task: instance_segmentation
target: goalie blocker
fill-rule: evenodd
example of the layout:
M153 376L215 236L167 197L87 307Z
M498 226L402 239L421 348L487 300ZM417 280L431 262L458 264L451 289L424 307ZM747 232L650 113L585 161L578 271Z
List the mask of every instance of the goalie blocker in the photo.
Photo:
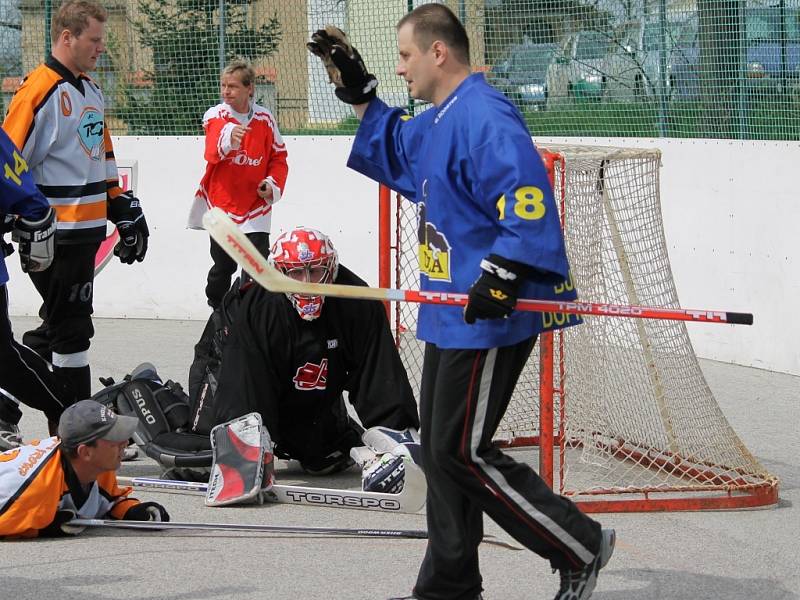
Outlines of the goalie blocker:
M221 506L262 500L261 492L269 492L274 482L274 457L272 452L273 446L267 430L262 424L261 416L255 411L244 416L216 426L211 430L211 440L213 455L213 463L205 500L206 506Z

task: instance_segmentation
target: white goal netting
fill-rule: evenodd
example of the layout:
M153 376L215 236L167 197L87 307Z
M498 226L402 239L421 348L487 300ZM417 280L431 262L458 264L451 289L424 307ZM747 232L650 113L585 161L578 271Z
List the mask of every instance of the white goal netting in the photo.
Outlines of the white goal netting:
M704 378L683 322L646 319L586 317L583 324L555 335L554 395L555 433L555 489L577 499L589 510L641 510L748 506L772 503L777 497L777 481L748 451L726 420ZM542 149L554 159L554 190L562 207L565 235L573 278L582 300L615 304L679 307L662 225L659 192L660 151L603 147L561 146ZM512 401L496 439L515 446L539 441L539 356L535 352L519 381ZM394 221L393 286L404 288L417 287L416 214L414 204L399 198ZM416 390L422 367L422 345L415 339L416 305L396 304L393 313L400 351Z

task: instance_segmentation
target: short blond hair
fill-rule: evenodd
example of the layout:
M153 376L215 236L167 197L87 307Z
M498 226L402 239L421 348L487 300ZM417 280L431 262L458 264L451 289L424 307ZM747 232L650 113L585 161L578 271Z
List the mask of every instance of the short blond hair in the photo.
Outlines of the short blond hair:
M255 80L255 71L250 62L244 59L238 58L229 62L227 66L222 71L221 76L240 73L242 84L246 87L252 85Z
M75 37L80 36L83 31L89 26L89 19L93 18L102 23L106 23L108 16L108 11L100 4L92 0L65 0L52 18L51 27L51 42L55 44L58 38L64 30L69 30Z

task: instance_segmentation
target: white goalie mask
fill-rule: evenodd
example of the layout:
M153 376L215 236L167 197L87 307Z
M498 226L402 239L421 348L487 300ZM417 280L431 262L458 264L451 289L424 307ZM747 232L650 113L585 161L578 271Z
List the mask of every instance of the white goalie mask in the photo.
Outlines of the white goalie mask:
M330 240L325 234L307 227L297 227L279 236L272 246L269 259L274 266L285 275L299 281L315 283L330 283L335 280L338 269L338 254ZM311 296L292 293L286 293L289 299L302 319L310 321L320 316L324 300L323 296Z

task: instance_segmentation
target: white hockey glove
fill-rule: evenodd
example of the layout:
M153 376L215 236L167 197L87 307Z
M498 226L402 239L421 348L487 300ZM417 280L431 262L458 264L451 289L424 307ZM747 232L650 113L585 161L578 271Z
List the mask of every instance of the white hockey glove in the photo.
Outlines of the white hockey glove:
M50 207L44 217L36 222L20 217L15 221L11 239L18 243L21 267L24 272L37 272L46 270L51 264L54 259L56 223L54 208Z
M384 427L373 427L364 432L362 439L367 446L351 449L351 457L362 466L362 490L385 493L398 493L402 491L405 481L405 474L408 469L421 469L421 452L418 432L412 428L402 431L395 430Z
M377 459L362 472L362 490L367 491L393 494L402 492L405 481L405 471L407 462L412 462L407 457L397 456L387 453Z

